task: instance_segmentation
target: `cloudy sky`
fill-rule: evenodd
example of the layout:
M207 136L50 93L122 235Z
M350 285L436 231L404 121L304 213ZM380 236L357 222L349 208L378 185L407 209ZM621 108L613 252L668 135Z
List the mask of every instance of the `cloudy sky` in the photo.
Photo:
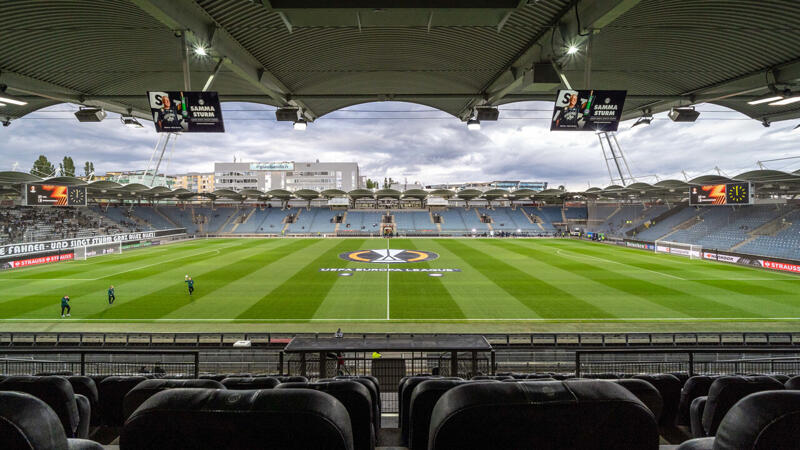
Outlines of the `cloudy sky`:
M212 172L214 161L232 161L235 155L243 161L357 161L363 174L377 180L387 177L426 184L504 179L540 180L580 191L590 185L603 187L611 183L597 138L593 133L550 132L548 120L553 103L533 102L501 106L500 121L485 123L480 131L468 131L462 122L440 111L405 103L388 102L365 104L336 112L317 120L304 132L293 131L290 123L274 121L274 108L261 105L233 103L223 104L226 133L182 135L178 139L166 168L167 174L191 171ZM711 105L699 105L702 114L696 123L674 123L660 113L650 126L631 127L633 121L623 123L617 136L634 173L641 181L655 182L656 178L683 178L682 170L690 177L712 172L716 166L729 176L757 168L756 161L800 155L800 130L792 132L798 121L778 122L768 128L733 111ZM13 122L9 127L0 128L0 171L13 169L29 171L34 160L43 153L55 164L65 155L72 156L80 172L84 161L93 161L97 172L146 168L157 139L152 123L146 122L143 129L130 129L122 126L114 113L101 123L78 123L70 111L78 109L72 105L58 105ZM800 170L800 159L764 163L769 169Z

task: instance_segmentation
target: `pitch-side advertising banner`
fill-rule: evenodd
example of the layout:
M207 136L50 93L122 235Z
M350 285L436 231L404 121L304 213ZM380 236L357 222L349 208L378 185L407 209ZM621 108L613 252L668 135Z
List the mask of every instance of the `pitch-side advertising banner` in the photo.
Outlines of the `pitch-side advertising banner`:
M217 92L185 91L148 91L148 97L151 111L157 132L224 132L224 126L220 104Z
M557 96L551 121L551 131L617 131L626 96L626 91L576 90L559 90Z
M103 236L98 236L87 238L80 238L41 242L15 244L0 246L0 257L32 254L58 250L64 250L74 248L107 243L137 241L154 238L174 235L185 234L186 228L176 229L127 233Z

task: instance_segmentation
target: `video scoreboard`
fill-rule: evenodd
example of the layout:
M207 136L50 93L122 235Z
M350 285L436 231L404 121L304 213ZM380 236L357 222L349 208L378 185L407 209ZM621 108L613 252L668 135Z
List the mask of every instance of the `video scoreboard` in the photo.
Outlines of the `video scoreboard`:
M724 205L744 205L751 204L754 193L752 186L749 182L737 182L724 184L697 186L690 187L690 205L711 205L715 206Z
M29 206L87 206L87 201L86 188L77 186L43 185L35 185L31 184L26 186L26 204Z

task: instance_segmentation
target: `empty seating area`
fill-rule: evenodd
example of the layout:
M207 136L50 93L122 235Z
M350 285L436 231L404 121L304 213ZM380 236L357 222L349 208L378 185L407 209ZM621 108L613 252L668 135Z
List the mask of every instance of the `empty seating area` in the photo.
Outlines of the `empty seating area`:
M384 213L379 211L355 211L348 211L343 224L339 227L339 231L354 232L379 233L382 217Z
M130 212L147 224L153 229L168 229L176 227L156 211L155 208L148 206L137 206Z
M283 230L285 218L289 215L294 213L293 209L284 210L277 208L256 208L253 210L249 210L242 215L247 219L243 223L239 223L234 232L238 234L266 233L267 234L280 234Z
M72 375L0 376L0 438L3 448L136 449L247 449L251 448L372 450L377 448L412 449L500 449L523 448L583 449L794 449L800 436L800 378L783 375L698 375L690 377L686 373L626 375L613 373L586 374L582 378L556 373L508 374L478 375L468 379L425 374L403 377L396 386L383 385L375 376L363 375L310 380L305 377L281 375L245 376L209 375L196 379L135 376L78 376ZM396 391L399 406L397 416L383 414L382 392Z
M663 220L654 222L645 230L637 234L635 238L640 240L653 241L660 239L672 232L673 228L705 212L704 208L686 207L678 212L668 217Z
M430 213L427 211L392 211L392 215L394 218L394 222L398 230L418 234L432 233L437 232L437 228L433 222L432 224Z
M737 248L737 252L765 256L770 256L779 258L800 259L800 210L796 210L788 214L782 218L783 222L782 229L771 235L762 235L754 236L753 240Z
M295 234L322 233L333 233L336 225L333 220L337 213L327 208L313 208L309 209L301 208L299 214L297 221L289 225L287 232Z

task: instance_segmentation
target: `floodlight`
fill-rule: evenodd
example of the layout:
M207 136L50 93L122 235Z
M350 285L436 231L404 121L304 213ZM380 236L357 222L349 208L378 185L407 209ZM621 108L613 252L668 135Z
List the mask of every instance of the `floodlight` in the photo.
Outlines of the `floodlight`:
M769 95L758 99L747 102L750 105L755 105L772 102L783 99L784 97L780 95L769 94Z
M481 126L480 125L480 121L476 119L469 119L467 123L467 129L475 131L476 130L480 130Z
M207 49L204 47L199 45L194 48L194 50L195 54L199 56L207 56Z
M480 121L494 121L498 120L499 114L499 110L495 107L478 107L474 110L476 111L475 118Z
M300 117L299 108L295 107L284 107L276 109L276 121L287 121L296 122Z
M567 53L568 55L572 55L578 52L579 51L578 47L574 45L570 45L568 49L567 48Z
M74 113L79 122L100 122L105 119L107 115L105 111L101 109L95 108L82 108Z
M668 114L670 119L675 122L692 122L696 121L700 114L699 112L694 109L694 107L684 107L682 108L673 108Z
M771 103L769 103L769 106L782 106L798 102L800 102L800 94L795 94L795 95L784 98L781 100ZM2 97L0 97L0 100L2 100Z
M124 126L131 128L143 128L143 126L135 117L131 116L120 116L120 119Z
M4 103L2 106L6 106L5 104L10 104L20 106L26 105L28 103L6 92L8 86L4 85L0 85L0 103Z
M298 120L294 122L293 126L294 130L299 131L305 131L307 128L307 121L303 119L298 119Z

